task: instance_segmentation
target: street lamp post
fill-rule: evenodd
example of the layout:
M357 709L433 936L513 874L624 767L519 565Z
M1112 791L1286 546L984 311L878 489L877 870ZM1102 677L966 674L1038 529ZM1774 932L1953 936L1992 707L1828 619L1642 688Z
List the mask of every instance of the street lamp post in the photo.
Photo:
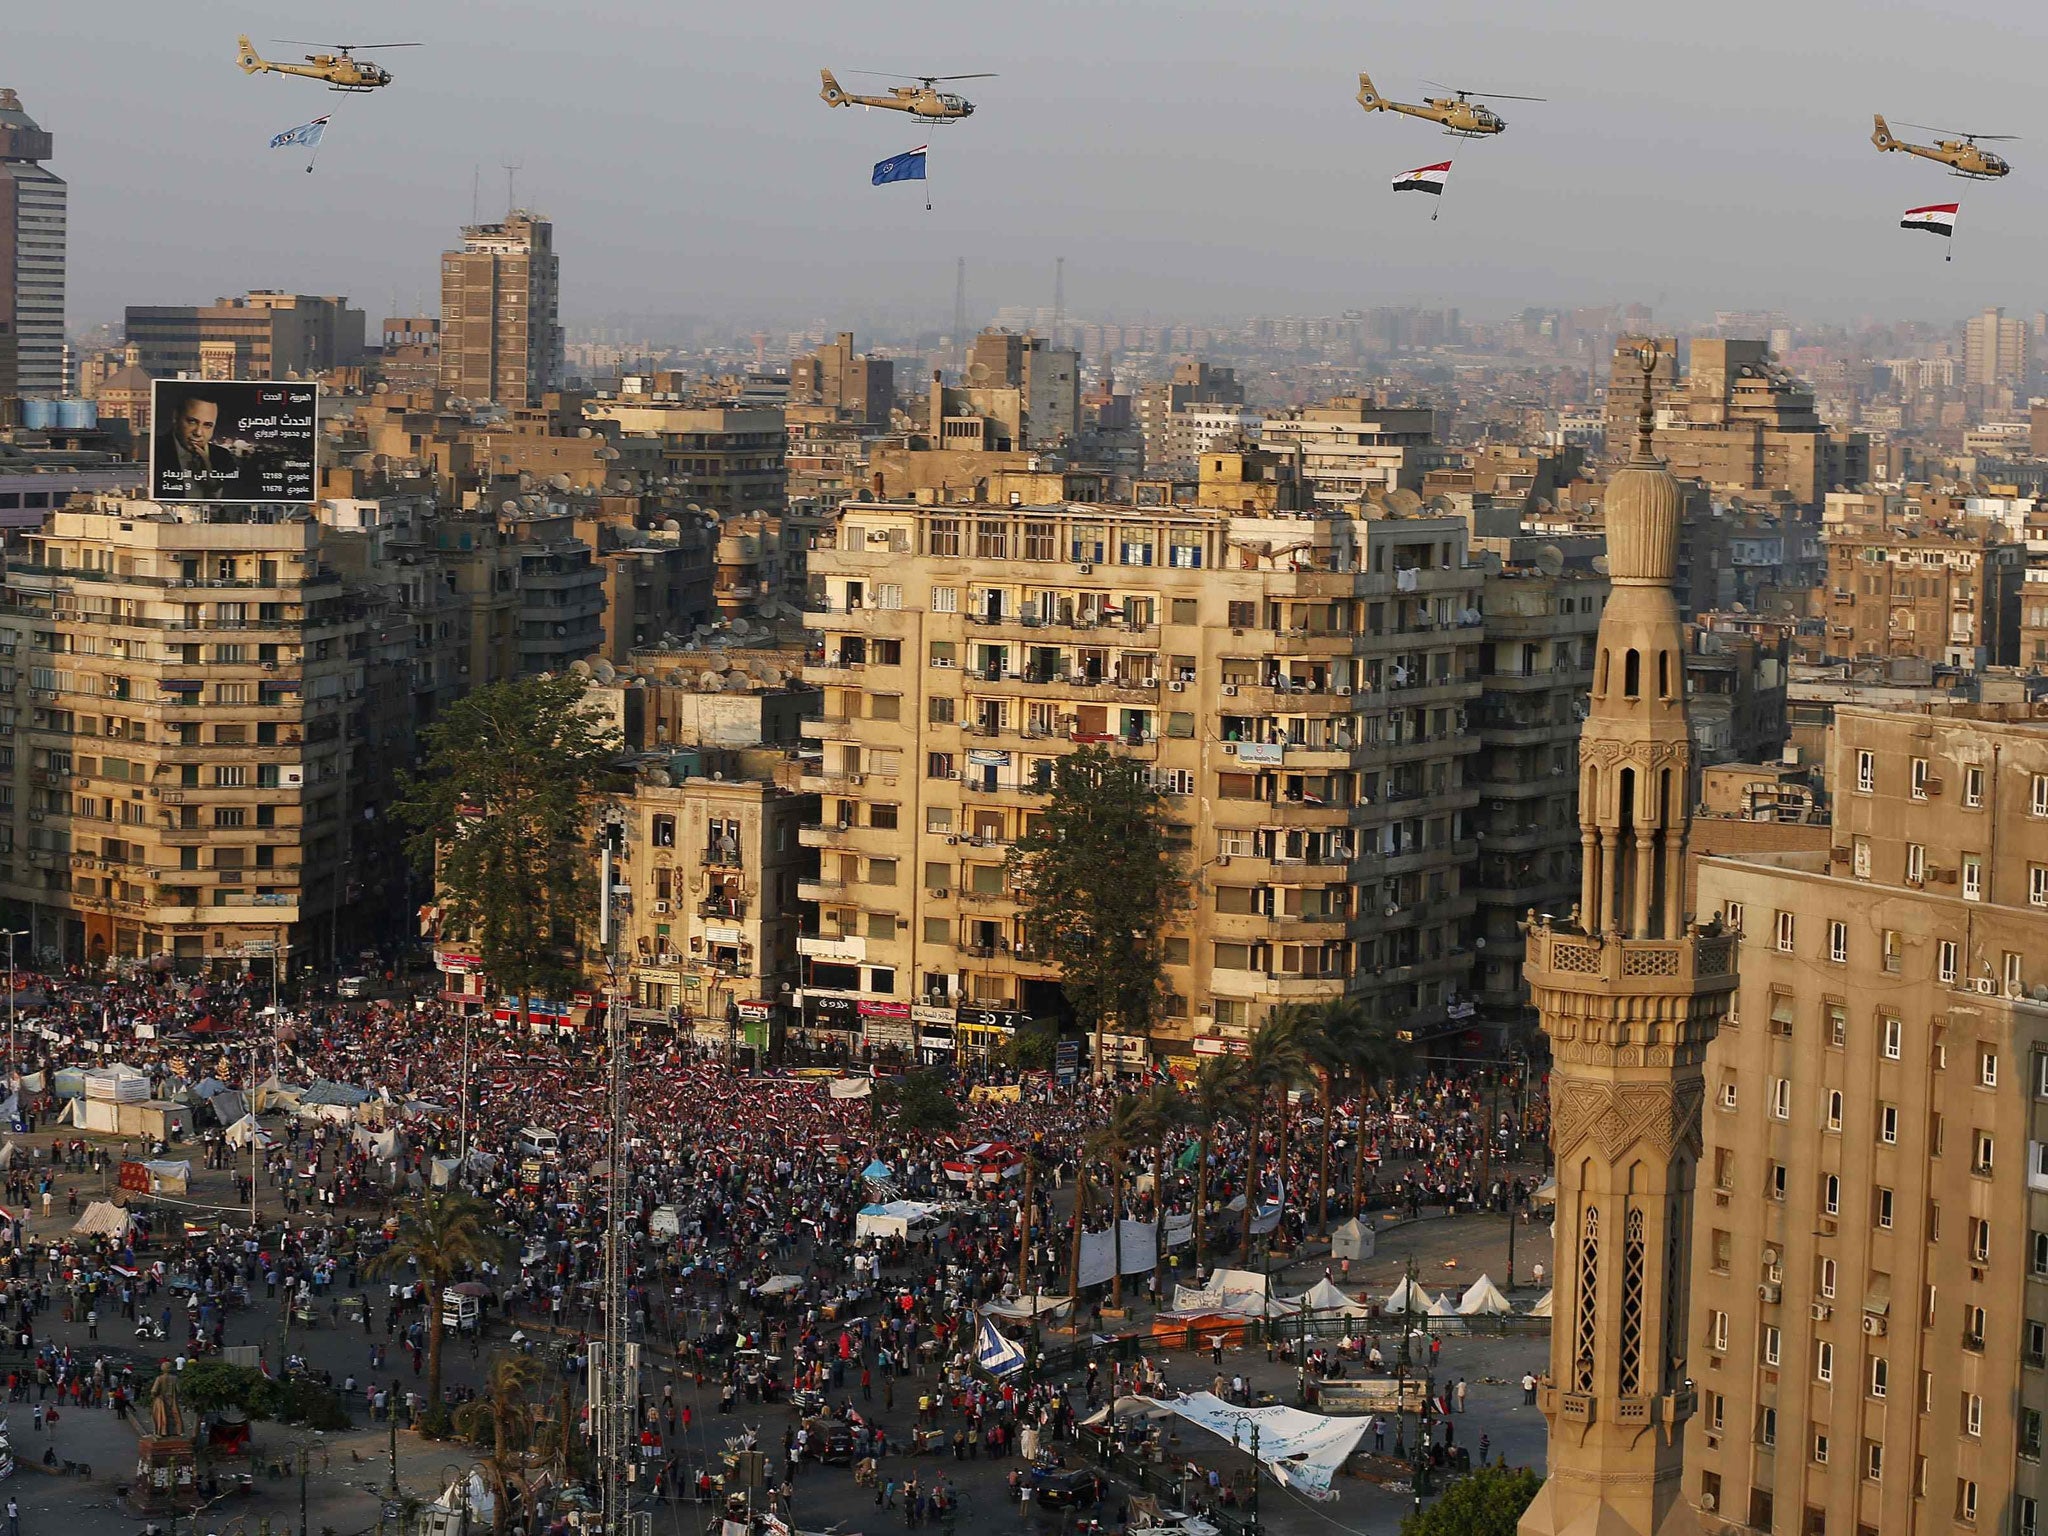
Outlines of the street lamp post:
M17 1012L14 942L17 938L31 935L29 930L4 930L7 943L9 1053L11 1068L17 1072L21 1069L18 1053Z

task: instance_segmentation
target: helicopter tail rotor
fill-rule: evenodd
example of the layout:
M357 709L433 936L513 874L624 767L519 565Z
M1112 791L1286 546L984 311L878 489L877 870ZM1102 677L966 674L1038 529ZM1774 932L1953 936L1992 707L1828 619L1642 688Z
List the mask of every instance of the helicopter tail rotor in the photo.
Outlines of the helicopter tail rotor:
M244 35L238 37L238 65L244 73L252 74L263 71L267 66L254 49L248 36Z
M836 107L848 104L848 99L830 69L821 69L822 88L820 94L821 98L830 106Z
M1367 111L1385 110L1386 102L1377 92L1368 74L1362 70L1359 74L1359 88L1357 99L1361 107Z
M1872 135L1872 143L1882 151L1889 151L1898 147L1898 142L1891 134L1884 118L1880 115L1874 115L1874 131Z

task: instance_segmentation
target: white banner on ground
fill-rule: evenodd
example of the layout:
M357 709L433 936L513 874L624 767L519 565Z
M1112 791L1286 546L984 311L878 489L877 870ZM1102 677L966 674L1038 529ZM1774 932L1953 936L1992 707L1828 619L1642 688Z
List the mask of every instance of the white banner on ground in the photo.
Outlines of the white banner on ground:
M1083 1287L1107 1283L1117 1268L1117 1239L1109 1228L1098 1231L1083 1232L1079 1270L1079 1284ZM1121 1222L1121 1268L1125 1275L1148 1273L1158 1265L1157 1230L1154 1224L1127 1219Z
M1330 1417L1284 1406L1242 1409L1204 1391L1173 1399L1127 1398L1118 1400L1119 1411L1128 1403L1141 1404L1173 1413L1249 1451L1253 1424L1258 1427L1258 1459L1286 1486L1317 1500L1332 1500L1337 1496L1330 1486L1333 1475L1354 1452L1372 1420L1366 1416Z

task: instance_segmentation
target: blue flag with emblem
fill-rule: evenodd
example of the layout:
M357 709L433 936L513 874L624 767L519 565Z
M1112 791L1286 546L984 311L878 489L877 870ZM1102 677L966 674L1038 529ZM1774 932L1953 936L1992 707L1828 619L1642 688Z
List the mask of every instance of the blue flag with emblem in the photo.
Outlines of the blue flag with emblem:
M270 142L270 148L299 147L318 148L329 120L325 115L311 121L275 135Z
M871 184L876 186L903 181L926 180L926 158L928 146L920 146L914 149L892 156L876 163L873 168Z
M1001 1335L985 1316L980 1324L977 1354L978 1363L989 1375L999 1378L1021 1370L1026 1362L1025 1352L1019 1345Z

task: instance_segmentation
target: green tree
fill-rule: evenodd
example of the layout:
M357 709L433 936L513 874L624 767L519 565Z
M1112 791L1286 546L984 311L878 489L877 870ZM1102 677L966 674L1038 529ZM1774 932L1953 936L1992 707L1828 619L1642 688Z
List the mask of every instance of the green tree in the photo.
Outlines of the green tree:
M1271 1016L1253 1032L1244 1055L1234 1059L1243 1080L1249 1108L1247 1165L1242 1230L1244 1263L1250 1264L1253 1219L1261 1196L1260 1173L1261 1142L1269 1103L1277 1089L1282 1117L1281 1165L1284 1171L1286 1090L1304 1075L1308 1067L1306 1040L1312 1020L1304 1010L1289 1007Z
M1227 1056L1208 1058L1198 1070L1188 1104L1189 1117L1200 1133L1198 1160L1196 1164L1196 1189L1192 1263L1198 1278L1203 1267L1205 1228L1207 1212L1210 1138L1224 1121L1243 1118L1248 1107L1248 1095L1243 1074L1235 1057Z
M1158 1227L1158 1257L1163 1266L1166 1255L1164 1220L1166 1204L1166 1150L1168 1141L1176 1132L1189 1124L1188 1098L1176 1083L1162 1078L1137 1095L1139 1114L1144 1135L1152 1150L1154 1212Z
M1124 1034L1147 1036L1163 1005L1163 920L1183 901L1186 881L1168 839L1162 799L1151 787L1147 765L1100 746L1087 746L1055 761L1048 801L1032 830L1011 849L1010 866L1034 941L1059 968L1063 992L1082 1027L1096 1036L1096 1069L1103 1068L1102 1034L1113 1020Z
M1335 1084L1339 1076L1351 1072L1362 1039L1372 1027L1366 1013L1353 998L1339 998L1320 1007L1314 1030L1305 1043L1310 1062L1316 1070L1319 1081L1323 1133L1318 1139L1318 1229L1326 1235L1328 1230L1330 1148L1335 1138L1334 1113Z
M1533 1471L1497 1464L1476 1469L1470 1475L1455 1479L1435 1503L1402 1519L1401 1536L1514 1536L1521 1517L1540 1489L1542 1481Z
M502 1258L506 1245L486 1227L490 1208L475 1198L457 1191L436 1190L402 1207L392 1244L371 1263L371 1273L395 1278L408 1267L415 1270L423 1291L428 1336L427 1401L428 1424L436 1425L445 1419L442 1396L443 1294L447 1287L476 1266Z
M1033 1020L1023 1024L1001 1048L1001 1055L1006 1064L1016 1071L1051 1070L1055 1064L1059 1031L1056 1022Z
M878 1085L876 1096L880 1112L898 1132L907 1134L940 1133L957 1130L961 1122L959 1103L943 1074L928 1070L909 1074L899 1082L884 1082Z
M1374 1096L1385 1098L1406 1073L1414 1056L1413 1042L1403 1039L1391 1023L1374 1019L1351 1036L1352 1065L1358 1081L1358 1122L1353 1151L1352 1213L1355 1218L1363 1214L1365 1148L1364 1117L1367 1101Z
M492 1357L483 1396L463 1405L453 1416L457 1434L489 1453L479 1466L494 1495L493 1530L501 1536L508 1528L515 1497L525 1503L531 1495L530 1454L534 1447L534 1406L530 1394L545 1376L540 1362L530 1355L503 1354Z
M599 785L618 742L583 705L585 684L575 676L514 679L485 686L450 705L422 734L427 766L417 778L407 778L397 813L412 830L405 846L417 866L434 877L445 930L472 940L491 983L518 998L524 1025L533 995L564 990L578 979L581 944L595 906L594 860L590 850L589 794Z

